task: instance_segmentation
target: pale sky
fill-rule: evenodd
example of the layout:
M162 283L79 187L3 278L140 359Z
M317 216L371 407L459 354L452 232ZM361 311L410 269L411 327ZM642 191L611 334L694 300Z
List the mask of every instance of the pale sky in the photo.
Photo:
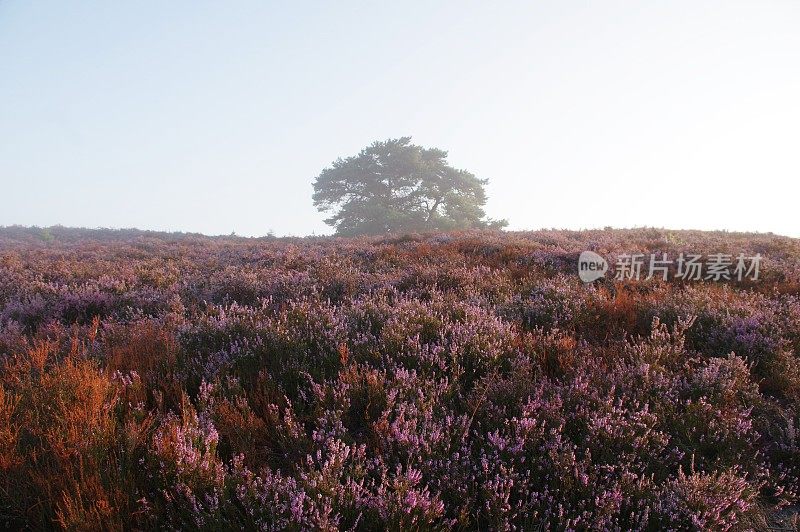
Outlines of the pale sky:
M508 219L512 229L656 226L660 227L765 231L800 236L800 1L528 2L377 2L151 1L108 2L0 0L0 224L124 227L242 235L330 233L311 201L313 178L336 158L352 155L373 141L409 135L415 143L449 150L451 164L489 179L487 214Z

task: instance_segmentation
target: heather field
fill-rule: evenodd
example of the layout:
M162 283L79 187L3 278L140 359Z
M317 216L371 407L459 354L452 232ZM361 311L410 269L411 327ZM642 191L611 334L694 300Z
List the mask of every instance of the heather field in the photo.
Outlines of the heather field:
M380 238L251 239L124 231L0 228L0 527L90 529L597 530L795 529L800 505L800 241L771 235L654 230L479 232ZM585 285L577 275L578 255L588 249L610 258L633 253L758 254L763 257L759 279L709 281L603 279Z

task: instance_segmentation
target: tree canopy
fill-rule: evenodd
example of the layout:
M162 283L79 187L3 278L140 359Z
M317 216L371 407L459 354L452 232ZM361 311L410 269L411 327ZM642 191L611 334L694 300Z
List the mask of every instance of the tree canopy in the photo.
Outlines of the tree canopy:
M436 148L425 148L411 144L410 136L373 143L357 155L337 160L315 178L313 200L318 210L332 214L324 221L335 228L337 234L345 236L372 235L418 231L441 231L480 228L499 228L507 225L507 221L486 219L483 207L487 200L484 187L488 181L477 177L468 171L453 168L446 162L447 152Z

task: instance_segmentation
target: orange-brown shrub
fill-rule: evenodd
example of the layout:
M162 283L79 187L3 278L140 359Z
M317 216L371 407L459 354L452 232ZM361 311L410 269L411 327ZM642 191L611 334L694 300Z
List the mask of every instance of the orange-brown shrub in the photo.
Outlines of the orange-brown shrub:
M119 427L115 414L118 398L118 389L96 363L85 356L81 342L74 341L66 353L62 353L57 342L38 342L26 353L7 360L0 373L0 469L3 473L0 483L0 507L9 508L11 514L37 527L48 528L56 524L69 529L123 528L124 516L132 513L132 492L126 478L136 466L123 463L135 449L124 444L138 445L124 434L133 435L137 427Z

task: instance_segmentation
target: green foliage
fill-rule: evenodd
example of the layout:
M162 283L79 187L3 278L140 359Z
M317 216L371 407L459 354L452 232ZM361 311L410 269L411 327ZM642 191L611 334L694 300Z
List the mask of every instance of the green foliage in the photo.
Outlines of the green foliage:
M51 232L50 228L45 227L47 228L42 228L40 232L40 236L42 240L43 241L47 243L51 243L55 241L55 238Z
M505 227L507 221L486 219L483 207L487 200L484 186L487 182L464 170L454 169L446 163L447 152L434 148L428 149L412 144L410 136L374 143L355 156L336 160L331 167L324 169L314 182L314 204L321 212L332 212L326 223L336 228L337 234L347 236L366 234L373 235L419 231L440 231Z

